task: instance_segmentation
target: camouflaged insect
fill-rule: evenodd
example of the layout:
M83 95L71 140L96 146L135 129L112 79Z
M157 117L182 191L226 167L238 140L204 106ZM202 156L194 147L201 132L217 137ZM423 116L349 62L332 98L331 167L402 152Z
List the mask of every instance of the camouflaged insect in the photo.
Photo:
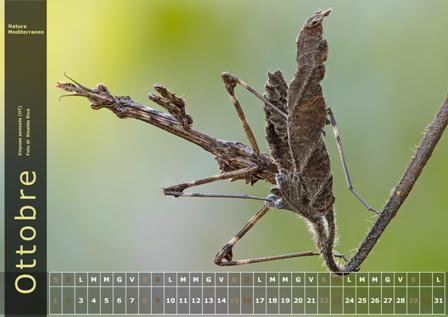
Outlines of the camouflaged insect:
M281 72L270 73L266 86L265 98L287 114L286 119L266 104L264 108L267 122L266 131L266 138L279 169L276 179L277 186L272 189L273 199L277 202L277 206L294 211L308 219L322 216L332 209L335 200L332 188L332 179L329 156L327 152L323 138L323 128L327 121L327 109L320 84L325 74L325 62L327 58L328 47L323 35L322 19L331 11L318 12L306 21L297 39L297 68L294 78L288 87Z

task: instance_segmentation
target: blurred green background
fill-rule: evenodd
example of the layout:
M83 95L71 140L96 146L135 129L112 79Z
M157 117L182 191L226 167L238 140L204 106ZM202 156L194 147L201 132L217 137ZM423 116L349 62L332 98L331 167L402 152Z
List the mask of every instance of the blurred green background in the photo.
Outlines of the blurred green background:
M93 111L86 100L78 98L57 99L63 92L55 88L55 82L64 80L63 71L89 87L103 81L114 94L131 96L137 101L160 109L146 99L154 83L160 82L185 98L196 129L219 138L248 142L219 75L223 71L230 71L262 91L268 70L281 69L289 80L295 71L295 39L304 20L318 9L331 7L335 10L325 21L325 34L330 47L324 90L327 103L332 106L338 121L355 187L375 207L380 208L404 170L424 130L448 92L448 25L446 1L252 1L245 0L205 1L48 0L48 267L50 271L90 270L95 271L222 271L211 262L215 254L242 226L260 206L260 202L201 199L177 199L163 196L161 187L218 173L217 164L209 154L197 147L147 124L133 120L120 120L107 110ZM447 271L448 171L448 138L445 134L410 196L362 267L363 271ZM273 210L234 249L235 258L243 258L311 250L314 246L303 220L293 214ZM346 189L333 138L326 135L333 166L339 239L337 251L352 255L374 219ZM304 258L230 268L224 270L324 271L320 258ZM259 100L238 89L238 95L256 135L264 150L264 115ZM241 182L222 182L193 190L204 192L268 194L270 184L260 183L251 188Z

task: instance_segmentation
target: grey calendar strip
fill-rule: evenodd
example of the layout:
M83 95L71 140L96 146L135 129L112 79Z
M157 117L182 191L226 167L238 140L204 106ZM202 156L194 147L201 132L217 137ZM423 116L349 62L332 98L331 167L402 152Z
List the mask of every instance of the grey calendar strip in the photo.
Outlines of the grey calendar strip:
M436 314L447 314L447 272L358 272L342 277L320 272L50 272L49 277L49 314L175 314L271 314Z

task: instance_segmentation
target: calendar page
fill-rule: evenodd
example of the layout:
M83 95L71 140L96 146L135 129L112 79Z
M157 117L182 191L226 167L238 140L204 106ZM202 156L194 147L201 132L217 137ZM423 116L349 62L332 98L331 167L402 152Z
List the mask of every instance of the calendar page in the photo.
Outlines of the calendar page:
M311 1L52 0L5 0L3 8L3 84L0 88L4 99L3 124L3 240L0 311L4 316L117 315L447 315L448 140L445 129L448 124L448 36L447 3L442 1Z

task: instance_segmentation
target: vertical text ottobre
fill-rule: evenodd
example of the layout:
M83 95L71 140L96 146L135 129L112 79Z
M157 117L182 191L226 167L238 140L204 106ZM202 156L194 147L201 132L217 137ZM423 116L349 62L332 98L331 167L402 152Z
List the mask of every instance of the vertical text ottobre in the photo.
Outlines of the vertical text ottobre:
M32 203L36 200L36 196L33 191L33 186L36 182L37 178L37 173L34 171L22 171L19 175L20 188L19 193L19 199L21 203L18 213L14 218L14 220L20 222L19 236L22 243L16 250L16 254L19 256L18 261L15 266L21 273L15 278L15 289L22 294L31 294L36 288L36 278L30 274L22 272L23 271L35 268L37 264L36 258L34 256L37 250L36 244L32 243L36 237L37 233L33 223L38 216L38 212Z

